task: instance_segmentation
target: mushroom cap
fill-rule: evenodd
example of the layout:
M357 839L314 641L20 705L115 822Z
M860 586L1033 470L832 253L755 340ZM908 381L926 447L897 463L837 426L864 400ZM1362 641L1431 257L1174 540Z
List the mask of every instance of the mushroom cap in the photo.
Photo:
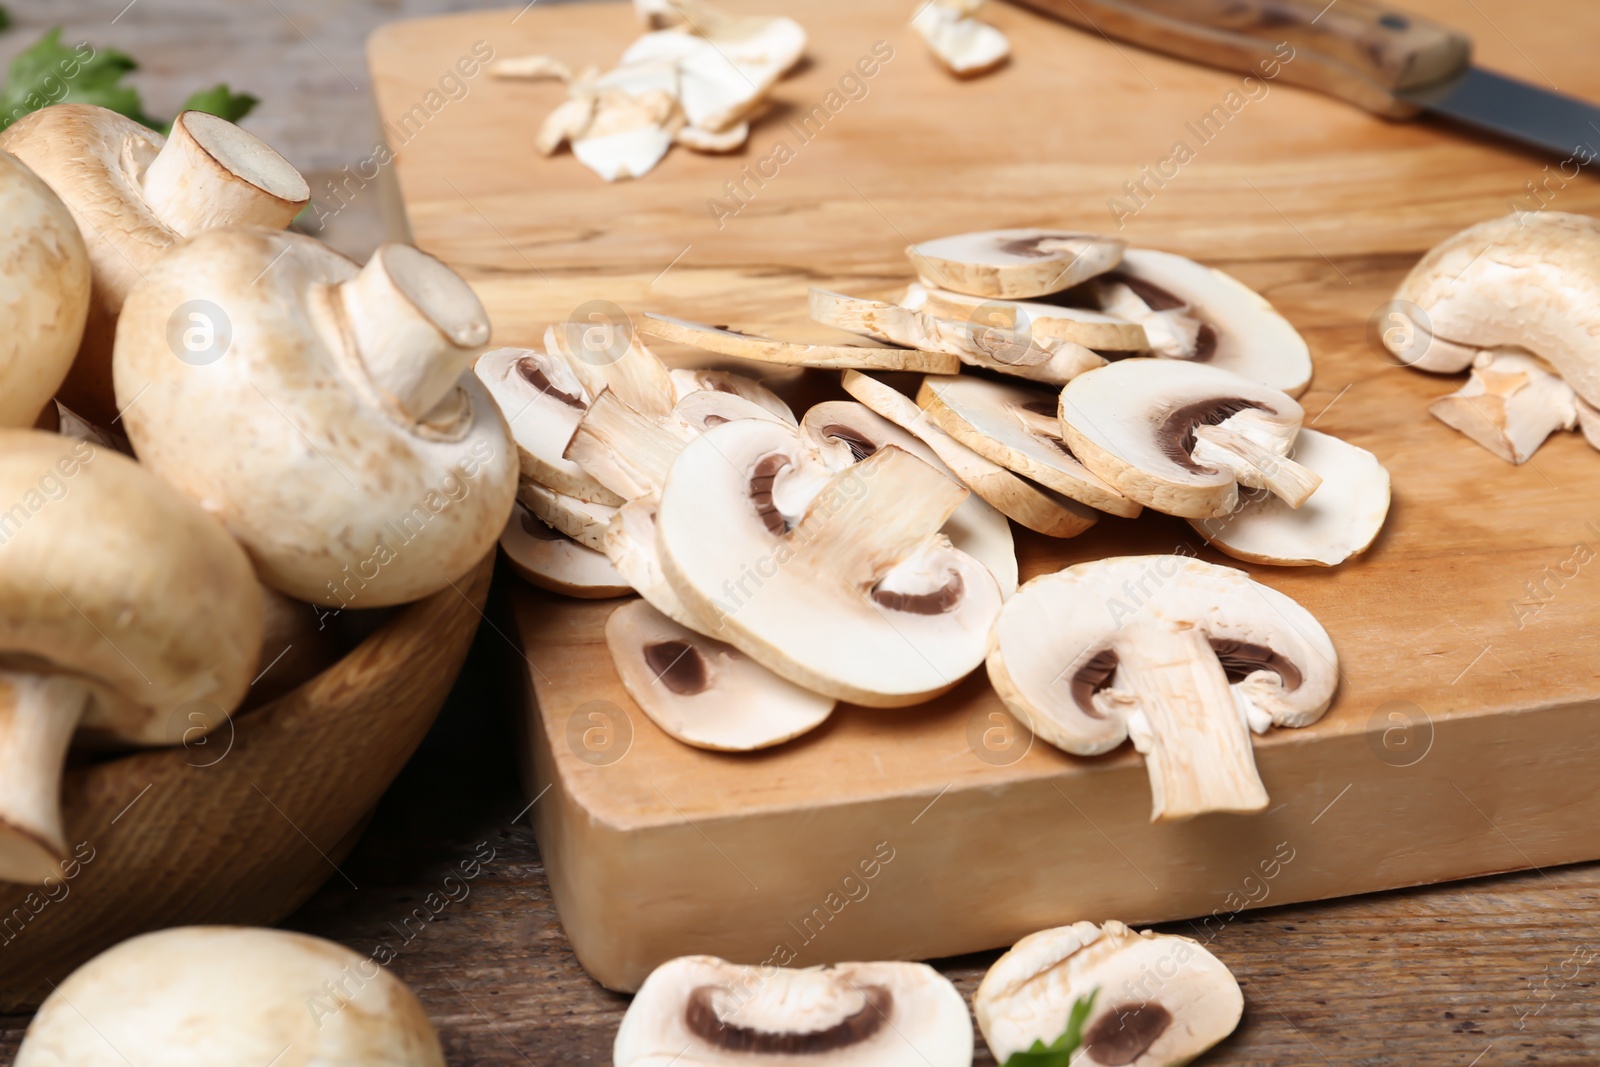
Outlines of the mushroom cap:
M960 480L926 443L858 402L826 401L809 408L800 424L801 433L834 472L842 470L888 446L902 449L955 480ZM1003 598L1008 598L1018 587L1018 569L1014 542L1006 517L975 493L968 496L951 516L942 531L956 548L976 558L988 568L999 584Z
M15 502L0 517L0 651L20 664L39 663L87 682L94 694L80 725L109 739L152 744L178 743L194 723L174 711L188 703L203 700L224 714L233 710L247 692L258 660L263 628L262 593L244 553L219 523L144 467L110 449L38 431L0 429L0 499Z
M1593 331L1600 327L1600 220L1563 211L1522 212L1479 223L1447 239L1427 253L1401 283L1395 298L1415 304L1426 316L1432 339L1409 364L1423 370L1446 372L1464 371L1481 349L1508 347L1528 351L1546 361L1577 393L1592 404L1600 402L1600 359L1594 352Z
M612 1054L615 1067L666 1067L673 1062L713 1065L808 1062L823 1067L969 1067L974 1037L965 1001L947 979L925 964L901 962L843 963L803 969L735 965L711 956L688 956L668 961L652 972L633 999L619 1029Z
M1078 232L1030 228L977 232L935 239L908 247L907 252L924 285L979 297L1022 298L1040 296L1068 289L1118 266L1126 244L1119 238Z
M1286 394L1248 378L1201 363L1169 359L1134 358L1117 361L1073 379L1062 390L1059 412L1064 438L1072 453L1088 468L1126 496L1155 510L1195 519L1230 514L1237 502L1237 480L1230 470L1204 465L1192 456L1196 426L1247 424L1246 436L1266 438L1280 455L1286 453L1304 417L1300 405Z
M466 372L427 422L412 422L373 389L332 294L359 273L355 264L310 238L253 227L207 231L169 254L130 295L118 326L114 372L129 435L144 463L221 519L249 551L264 581L295 597L319 603L373 608L407 602L437 591L492 550L516 495L518 454L504 418L476 376ZM169 339L185 305L223 318L229 337L220 356L203 363L179 358Z
M1187 1063L1234 1031L1242 1016L1243 996L1230 970L1201 944L1187 937L1132 930L1118 921L1108 921L1102 927L1085 921L1028 935L1000 957L985 975L974 998L974 1012L980 1029L998 1064L1040 1040L1048 1046L1065 1032L1074 1002L1096 993L1094 1005L1083 1026L1084 1045L1073 1061L1091 1067L1136 1064L1146 1067L1174 1067Z
M1376 538L1386 518L1390 503L1390 474L1371 452L1327 434L1303 428L1295 440L1293 459L1321 476L1322 482L1303 506L1296 510L1265 489L1242 494L1237 509L1228 516L1189 521L1213 546L1236 558L1261 564L1334 566L1364 552Z
M1056 413L1059 401L1055 393L971 376L929 376L924 378L916 400L938 426L957 440L995 462L1082 503L1118 516L1134 517L1143 509L1078 461L1064 441Z
M1105 688L1125 689L1116 674L1124 645L1139 638L1129 622L1146 621L1172 630L1202 630L1228 674L1236 703L1258 733L1273 725L1297 727L1316 721L1328 709L1338 682L1337 657L1327 633L1312 614L1288 596L1254 581L1243 571L1173 554L1116 557L1080 564L1030 580L1007 602L991 633L988 660L989 679L1007 706L1025 713L1033 731L1052 744L1076 755L1097 755L1114 749L1128 736L1128 719L1138 708L1126 703L1094 699Z
M745 656L733 647L680 625L641 599L621 605L609 616L605 629L607 644L620 679L634 701L664 732L688 745L719 751L748 751L778 745L819 726L830 714L837 701L804 689L780 677Z
M808 475L818 464L796 431L778 423L750 418L715 427L687 445L674 463L663 490L657 520L657 544L664 576L695 616L717 621L717 634L775 672L808 689L865 706L898 707L919 702L953 687L982 660L981 644L1001 603L1000 587L989 569L936 533L967 495L957 484L905 451L889 447L831 477L819 490ZM790 525L781 502L799 483L806 506L798 523Z
M940 373L954 373L961 364L955 356L913 349L846 345L818 345L785 341L660 315L646 314L639 328L644 332L663 339L696 347L717 354L780 364L832 369L852 368Z
M278 930L216 926L167 929L126 940L79 967L50 994L30 1024L15 1063L20 1067L126 1067L130 1063L159 1063L167 1067L216 1067L221 1064L272 1064L276 1067L444 1067L443 1053L427 1014L409 989L376 961L321 938Z
M87 249L71 213L49 186L14 156L0 150L0 294L0 427L31 427L67 375L80 344L90 300L90 268Z
M474 365L474 372L504 415L516 443L522 476L565 494L593 502L617 506L624 501L608 489L563 455L592 398L564 358L531 349L501 348L482 354Z
M605 555L581 544L554 529L518 502L499 539L500 547L509 565L523 580L548 591L583 599L606 599L630 594L633 589Z

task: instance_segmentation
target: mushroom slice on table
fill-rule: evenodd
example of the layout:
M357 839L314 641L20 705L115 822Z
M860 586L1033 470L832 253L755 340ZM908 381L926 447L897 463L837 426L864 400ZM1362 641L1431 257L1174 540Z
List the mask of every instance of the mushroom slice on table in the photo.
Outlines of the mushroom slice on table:
M971 233L925 241L906 250L924 285L982 297L1017 299L1040 296L1068 289L1118 266L1126 244L1118 238L1077 232L1037 229L1014 229Z
M907 290L903 303L941 318L973 321L979 325L1014 331L1034 338L1072 342L1097 351L1130 352L1146 350L1149 345L1144 327L1138 323L1095 309L1035 301L1010 301L970 296L913 283Z
M1526 463L1552 432L1576 428L1580 417L1579 398L1575 391L1538 359L1524 354L1503 351L1481 354L1472 367L1468 380L1455 392L1431 402L1428 412L1509 463Z
M652 419L634 410L608 389L595 397L579 424L567 448L566 457L577 463L588 473L625 500L655 497L689 434L686 428L676 432L665 422Z
M1293 458L1323 479L1318 487L1299 509L1294 509L1264 489L1241 494L1239 505L1230 515L1207 519L1190 519L1191 525L1215 547L1235 558L1257 563L1296 566L1309 565L1334 566L1364 552L1375 540L1386 518L1390 503L1390 475L1371 452L1327 434L1303 428L1295 440Z
M216 520L145 467L109 449L41 431L0 429L0 498L17 502L7 517L7 536L0 562L0 738L0 880L35 882L57 872L56 862L67 854L59 800L63 762L75 734L104 743L156 745L181 743L199 720L215 727L240 704L254 676L264 631L260 586L244 552Z
M310 188L295 168L264 142L226 120L190 110L179 115L168 138L108 109L82 104L56 104L25 115L0 133L0 147L18 157L59 195L76 219L87 249L92 275L92 293L79 354L59 395L69 407L97 425L111 426L118 416L111 366L117 319L130 291L168 250L206 230L224 226L256 225L284 229L310 200Z
M693 614L716 621L716 634L772 670L805 688L865 706L898 707L921 702L951 688L982 661L984 640L1002 601L997 580L985 566L937 533L968 494L960 485L905 451L890 446L832 476L819 490L802 494L809 504L796 524L785 519L779 503L816 463L797 431L775 422L750 419L716 426L684 447L667 478L657 519L657 545L665 577Z
M717 370L674 368L669 373L679 403L694 392L709 392L735 395L759 406L791 425L798 424L795 415L784 401L759 381L737 373Z
M664 417L669 414L677 395L677 390L666 364L647 348L630 322L614 323L602 312L596 312L587 320L572 319L547 328L544 336L546 351L562 356L592 398L608 388L630 407L650 417Z
M91 276L89 255L78 226L68 208L48 186L16 158L0 150L0 286L5 294L0 300L0 427L27 428L35 423L65 379L78 352L90 304Z
M1082 1030L1083 1044L1072 1062L1088 1067L1182 1067L1234 1031L1243 1015L1243 997L1237 982L1227 967L1198 942L1186 937L1131 930L1121 922L1109 921L1100 926L1088 921L1042 931L1023 938L991 966L975 994L973 1005L978 1025L997 1063L1030 1049L1037 1040L1048 1046L1065 1032L1075 1002L1094 1000Z
M1064 442L1057 413L1058 397L1048 392L970 376L929 376L924 378L916 400L934 423L958 441L995 462L1093 508L1124 517L1134 517L1142 510L1139 502L1129 499L1078 461Z
M377 961L333 942L289 931L223 926L172 928L126 940L83 964L53 990L30 1025L16 1059L16 1067L128 1067L129 1063L178 1065L207 1064L336 1064L351 1067L445 1067L443 1052L427 1014L412 992Z
M889 446L900 448L952 478L959 479L926 443L856 401L826 401L810 407L800 425L801 435L823 456L823 462L834 471L842 470ZM956 510L942 529L955 547L981 561L997 579L1003 597L1009 597L1018 587L1018 570L1013 538L1006 517L973 492Z
M539 484L524 479L519 481L515 499L543 522L582 545L604 553L606 533L619 511L617 507L580 500L563 494Z
M1269 803L1254 763L1250 731L1264 732L1271 726L1303 727L1327 711L1338 681L1336 652L1319 622L1293 599L1251 580L1244 572L1177 555L1116 557L1078 565L1026 582L1004 606L990 639L988 673L997 693L1041 738L1075 755L1099 755L1130 739L1145 758L1153 796L1152 821L1178 820L1209 812L1254 812Z
M953 373L961 366L957 357L913 349L815 344L784 341L664 316L645 314L640 330L655 337L692 346L717 354L772 363L830 369L846 368L913 371L936 373Z
M1248 378L1199 363L1165 359L1135 358L1118 361L1074 379L1061 390L1059 417L1064 441L1079 461L1126 496L1158 511L1189 518L1208 518L1232 513L1237 503L1239 485L1268 489L1294 508L1303 504L1317 487L1318 475L1287 457L1304 416L1300 405L1286 394Z
M517 446L522 476L569 496L615 507L624 500L563 455L588 407L590 397L565 358L531 349L501 348L482 354L474 365L474 371L500 409L508 423Z
M620 605L609 617L605 629L608 648L621 681L637 705L668 735L691 746L722 751L749 751L778 745L813 729L827 719L837 701L796 686L742 655L736 648L679 625L643 600Z
M605 599L631 594L632 587L605 555L568 537L541 520L519 502L499 539L500 548L510 566L523 580L548 591L583 599Z
M1010 56L1009 42L1001 31L975 18L974 14L982 5L982 0L927 0L917 10L911 21L912 26L924 40L938 61L951 73L961 78L977 77L999 68Z
M856 371L845 371L842 386L853 397L879 415L922 440L963 484L1007 517L1025 527L1045 535L1060 538L1076 536L1091 527L1103 513L1043 487L986 458L946 434L912 400L885 383Z
M383 244L363 268L309 237L244 227L207 231L168 253L130 294L119 321L114 369L118 398L128 404L122 420L142 462L212 511L246 547L264 581L299 599L344 607L382 607L413 601L445 587L493 550L517 490L519 452L499 408L470 368L489 336L489 322L472 289L443 263L407 245ZM215 306L212 345L192 360L175 358L168 329L174 310L200 301ZM227 441L249 442L246 448L217 447Z
M652 972L631 1002L617 1034L613 1052L614 1067L664 1067L675 1059L708 1067L808 1062L829 1067L970 1067L973 1051L972 1026L965 1002L949 980L925 964L903 962L843 963L800 969L736 965L711 956L687 956L666 962Z

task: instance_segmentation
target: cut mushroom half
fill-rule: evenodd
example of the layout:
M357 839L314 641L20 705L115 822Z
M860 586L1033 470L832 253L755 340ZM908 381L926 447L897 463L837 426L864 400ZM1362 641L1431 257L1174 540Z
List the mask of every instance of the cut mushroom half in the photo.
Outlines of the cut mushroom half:
M637 705L668 735L690 746L720 751L750 751L782 744L817 727L829 717L836 701L796 686L749 659L733 647L681 626L643 600L620 605L609 617L605 629L608 648L621 681Z
M1017 299L1040 296L1070 288L1116 267L1122 259L1125 243L1118 238L1077 232L1036 229L1014 229L971 233L932 240L908 247L907 252L924 285L975 296Z
M1158 511L1189 518L1210 518L1231 513L1237 505L1239 485L1267 489L1293 507L1300 507L1317 488L1319 476L1287 457L1304 415L1300 405L1285 393L1231 372L1189 361L1136 358L1118 361L1074 379L1061 392L1059 412L1062 433L1069 449L1085 466L1128 497Z
M928 376L923 381L916 400L933 422L955 439L989 459L1073 499L1110 514L1132 518L1142 510L1140 504L1128 498L1077 460L1063 439L1057 412L1058 398L1052 393L969 376Z
M614 1067L662 1067L673 1058L705 1067L808 1062L827 1067L969 1067L973 1053L973 1032L965 1001L949 980L925 964L903 962L845 963L802 969L742 966L706 955L672 959L652 972L633 999L619 1029L613 1051Z
M1011 331L1038 339L1072 342L1096 351L1129 352L1145 350L1150 346L1144 327L1138 323L1099 310L1033 301L1012 301L983 298L937 289L915 283L906 290L904 302L907 307L919 309L939 318L971 321L978 326Z
M625 499L607 488L563 455L588 407L590 395L571 369L567 359L532 349L502 348L485 353L477 360L473 370L500 408L516 440L522 476L561 493L589 502L618 506Z
M1302 507L1295 510L1264 489L1244 493L1235 512L1218 518L1190 520L1192 526L1214 546L1233 557L1250 562L1287 566L1334 566L1368 550L1382 528L1390 505L1390 475L1371 452L1327 434L1303 428L1295 440L1293 458L1323 479Z
M1051 491L991 461L944 433L912 400L885 383L857 371L845 371L842 384L845 390L869 409L923 441L967 488L1012 520L1029 529L1047 536L1062 538L1076 536L1094 525L1101 512Z
M1499 351L1480 353L1467 380L1456 392L1433 401L1429 406L1430 414L1473 440L1503 460L1517 465L1527 462L1552 432L1575 429L1580 419L1579 398L1574 390L1537 358L1514 352Z
M842 470L889 446L898 447L953 478L958 478L926 443L856 401L826 401L811 407L800 424L801 434L823 457L823 462L833 471ZM983 562L998 581L1003 597L1008 598L1017 588L1018 572L1014 541L1006 518L974 492L956 510L942 530L956 548Z
M786 521L777 503L814 461L798 432L775 422L751 419L717 426L684 447L668 477L657 518L657 546L665 577L693 614L716 621L718 636L797 685L863 706L899 707L922 702L951 688L982 661L984 640L1003 599L990 570L937 533L968 494L960 485L905 451L890 446L832 476L820 491L803 494L810 501L797 524Z
M519 502L499 539L501 550L510 566L523 580L548 591L583 599L605 599L631 594L632 588L604 554L578 543L541 520Z
M1235 570L1175 554L1111 558L1078 565L1029 581L1005 604L991 636L987 670L997 693L1041 738L1075 755L1099 755L1130 739L1145 758L1152 791L1152 821L1175 821L1210 812L1254 812L1266 808L1269 799L1255 767L1250 731L1310 725L1328 709L1338 680L1336 652L1321 624L1299 603Z
M954 373L961 364L955 356L902 348L811 344L786 341L648 313L639 329L658 338L695 347L716 354L770 363L830 369L865 369L910 371L930 373Z
M1028 935L1000 957L985 975L972 1002L978 1026L997 1063L1004 1063L1041 1041L1047 1047L1066 1030L1074 1004L1094 998L1082 1028L1083 1045L1072 1061L1085 1067L1179 1067L1190 1062L1233 1032L1242 1017L1243 997L1237 982L1227 967L1198 942L1185 937L1132 930L1120 921L1081 922Z
M582 545L597 551L604 551L604 538L618 511L617 507L580 500L558 492L523 478L518 484L516 500L539 519Z
M935 57L952 74L960 78L974 78L998 69L1010 56L1010 43L1000 30L974 17L974 12L982 6L982 0L924 0L910 23L924 40Z

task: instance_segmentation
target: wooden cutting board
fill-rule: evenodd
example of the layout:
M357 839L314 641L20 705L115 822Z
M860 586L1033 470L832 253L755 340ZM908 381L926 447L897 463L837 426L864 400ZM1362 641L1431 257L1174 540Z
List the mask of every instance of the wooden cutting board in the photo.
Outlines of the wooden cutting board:
M547 52L573 63L610 63L637 31L626 4L532 7L396 24L372 38L371 63L398 191L415 242L469 276L492 313L498 343L529 344L588 300L818 338L829 334L804 319L808 285L887 296L911 280L901 252L909 241L965 230L1036 224L1107 231L1221 266L1268 296L1307 337L1317 361L1307 422L1375 451L1395 477L1388 528L1366 557L1334 570L1246 568L1318 614L1341 652L1342 684L1332 711L1316 726L1259 737L1256 754L1274 805L1266 812L1152 827L1144 768L1132 750L1076 760L1011 729L981 672L930 706L890 712L843 708L825 728L771 752L741 756L702 753L668 739L631 703L612 671L601 630L613 606L518 592L508 637L526 657L528 794L561 917L581 961L606 986L631 990L663 958L705 951L753 963L932 957L1003 945L1034 929L1078 919L1193 920L1205 938L1243 909L1599 857L1600 653L1598 456L1572 433L1549 442L1526 467L1510 467L1426 415L1426 404L1456 383L1390 365L1370 343L1368 321L1423 249L1465 225L1518 208L1600 212L1600 185L1546 160L1426 124L1391 124L1287 85L1243 79L1126 48L999 3L987 12L1015 44L1014 62L993 77L959 84L939 72L905 25L911 3L819 0L789 9L811 32L810 56L741 154L713 158L676 150L645 180L606 186L567 155L539 157L531 134L562 93L555 85L493 82L463 58ZM1418 0L1412 7L1474 35L1483 65L1600 100L1600 69L1577 43L1600 32L1600 10L1545 0ZM1070 542L1018 535L1024 578L1106 554L1182 551L1225 562L1179 521L1109 519ZM816 397L834 388L826 374L776 378L776 385ZM878 52L870 79L856 65Z

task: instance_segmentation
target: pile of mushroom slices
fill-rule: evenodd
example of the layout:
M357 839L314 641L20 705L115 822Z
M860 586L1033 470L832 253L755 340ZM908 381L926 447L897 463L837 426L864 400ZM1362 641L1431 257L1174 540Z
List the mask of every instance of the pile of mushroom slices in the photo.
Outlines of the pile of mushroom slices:
M1398 288L1390 315L1380 324L1383 343L1406 365L1439 374L1470 372L1460 389L1431 403L1430 413L1501 458L1516 465L1526 462L1553 432L1580 429L1589 444L1600 449L1600 359L1592 340L1600 325L1600 219L1563 212L1523 212L1480 223L1454 235L1427 253Z
M748 139L750 122L766 108L772 89L803 57L807 37L800 24L789 18L727 14L702 0L636 0L635 10L651 31L629 45L615 68L603 73L594 66L575 73L559 59L538 55L498 60L490 66L491 77L514 79L558 79L567 85L569 97L543 120L534 142L540 152L549 156L568 143L579 162L608 181L641 177L654 168L674 143L705 154L737 151Z
M342 610L394 607L442 590L491 551L516 493L517 453L501 414L468 369L490 332L473 292L442 264L406 246L386 245L362 268L310 238L282 232L310 195L298 172L267 145L225 120L192 111L179 116L168 138L102 108L66 103L34 112L0 133L0 260L19 268L8 280L21 299L0 301L0 425L0 591L0 880L36 881L54 872L66 852L59 786L69 747L177 745L314 676L345 650L326 623Z
M926 964L902 962L842 963L801 969L738 965L710 956L686 956L663 963L647 979L628 1008L613 1047L614 1067L658 1067L677 1060L707 1065L795 1062L798 1058L839 1067L971 1067L975 1041L967 1005L950 981ZM1187 1063L1234 1031L1243 1013L1243 996L1234 977L1205 947L1189 938L1132 930L1118 921L1082 922L1026 936L992 966L978 989L971 1008L996 1063L1046 1062L1173 1067ZM1058 1052L1057 1059L1030 1059L1025 1053ZM1072 1036L1080 1042L1076 1050L1061 1045Z

